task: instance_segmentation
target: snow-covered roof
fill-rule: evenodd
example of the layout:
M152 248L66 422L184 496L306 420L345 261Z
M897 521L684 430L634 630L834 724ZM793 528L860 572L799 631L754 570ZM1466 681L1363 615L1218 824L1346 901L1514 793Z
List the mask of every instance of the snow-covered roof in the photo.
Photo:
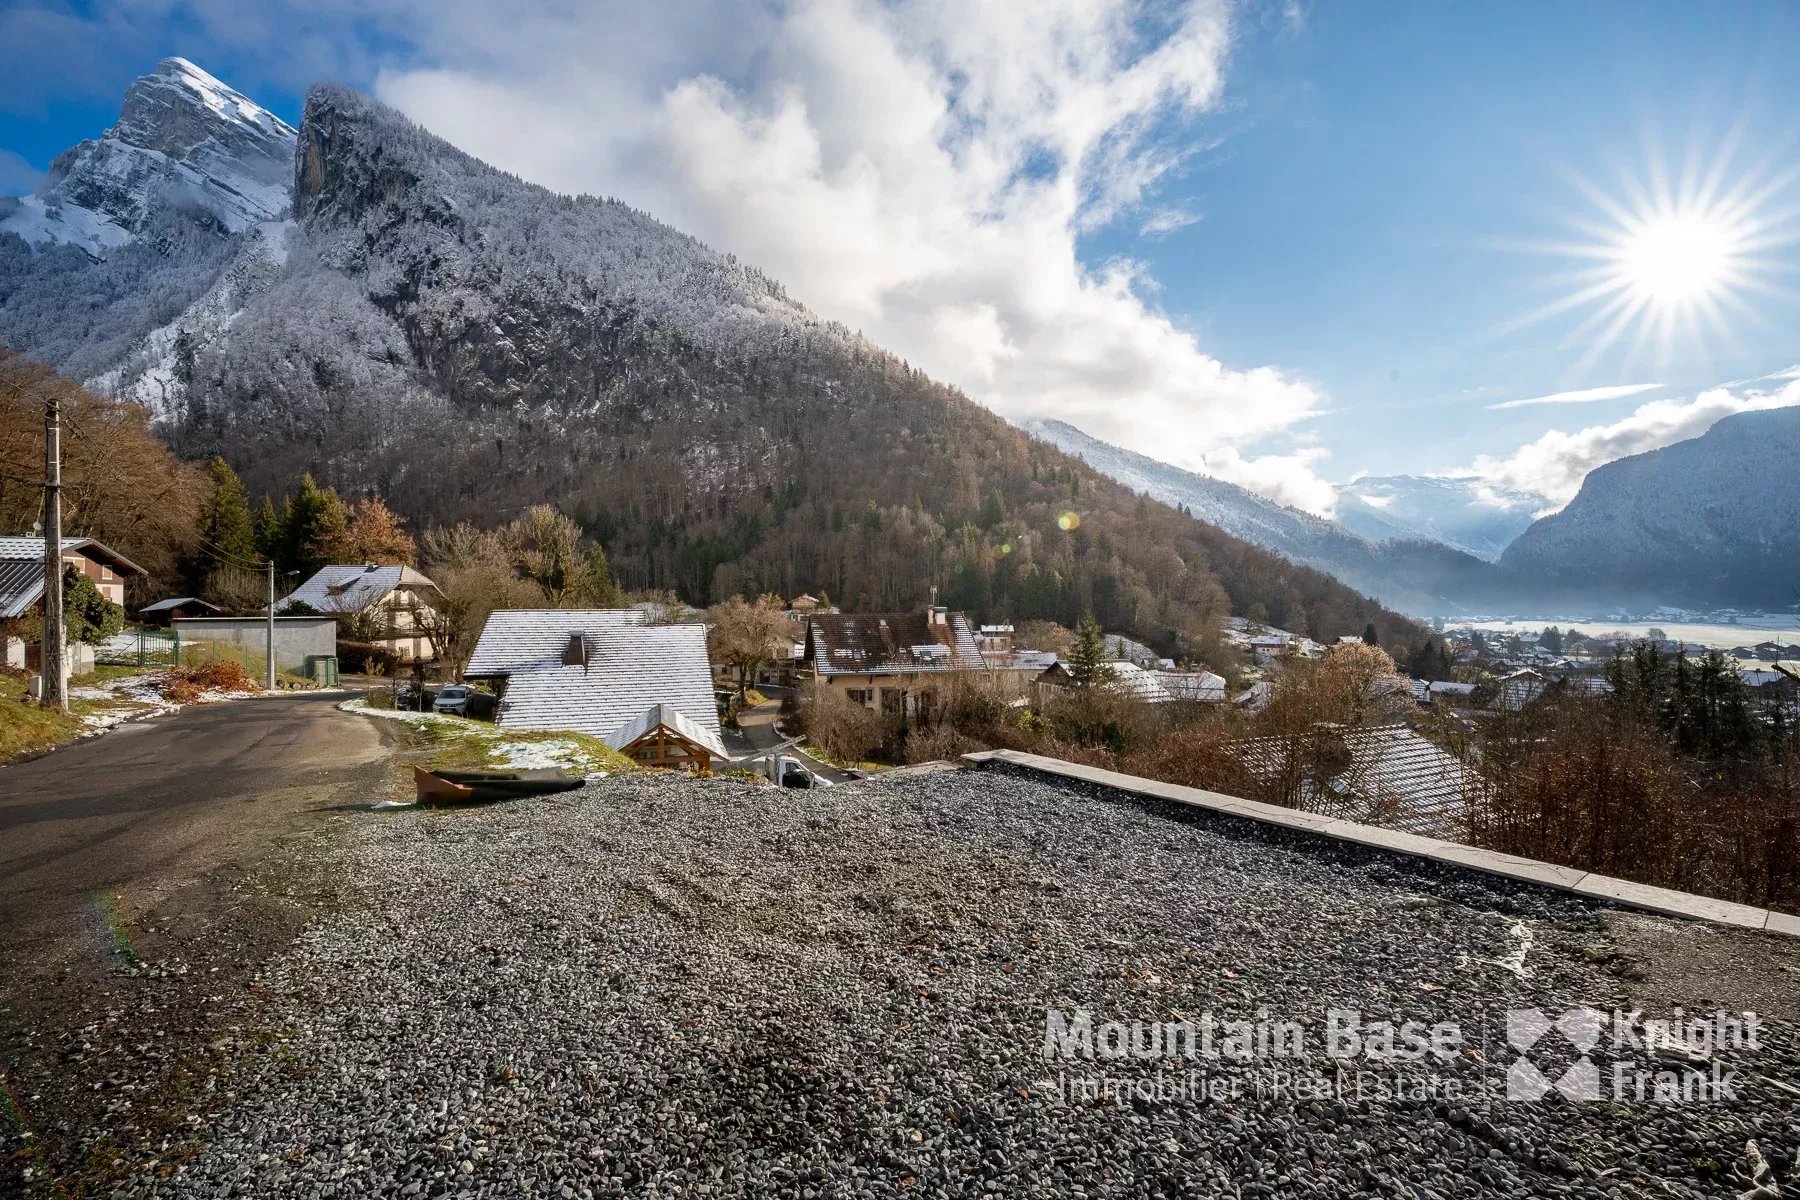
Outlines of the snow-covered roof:
M464 674L470 677L488 677L563 665L563 657L573 632L593 637L620 626L641 626L649 624L643 612L637 609L580 610L544 610L518 609L494 611L485 623Z
M677 708L668 704L658 703L648 708L638 716L602 738L608 745L621 750L662 726L670 730L686 740L703 746L721 758L728 757L719 735L690 719Z
M1114 660L1103 665L1108 677L1105 686L1112 691L1151 703L1163 703L1172 699L1154 673L1125 660Z
M641 611L627 610L502 610L492 614L479 639L465 674L473 677L505 675L508 679L497 720L501 727L572 730L607 739L644 715L654 705L668 705L711 738L702 744L722 746L704 627L698 624L648 625ZM580 649L580 655L571 655L572 643Z
M169 598L143 607L138 610L140 614L146 614L163 612L186 606L194 606L208 609L215 612L221 611L216 606L196 597Z
M1255 711L1259 711L1270 703L1273 693L1273 685L1267 681L1256 681L1240 692L1235 698L1235 703Z
M1104 652L1113 659L1124 660L1140 664L1155 664L1161 662L1161 656L1145 644L1120 634L1107 634L1104 638Z
M1321 728L1315 736L1340 739L1349 759L1343 769L1328 777L1307 776L1299 780L1299 805L1308 811L1396 828L1426 835L1461 840L1472 775L1461 762L1403 724L1361 728ZM1298 753L1307 758L1324 757L1310 754L1307 735L1299 737L1265 737L1237 743L1233 749L1248 768L1261 779L1278 779L1286 773L1289 753Z
M808 633L808 656L822 675L863 674L901 674L982 668L988 665L982 657L966 617L960 613L945 613L941 624L925 612L883 614L816 614L810 619Z
M435 589L436 585L421 573L409 567L394 565L327 565L275 604L278 611L294 602L303 603L318 612L348 614L362 612L401 586L426 587Z
M145 569L104 543L89 537L64 537L61 544L65 556L77 550L86 556L105 563L128 574L139 575L147 574ZM45 540L41 537L0 537L0 559L36 559L41 565Z
M1163 671L1156 673L1156 680L1172 700L1203 702L1222 702L1225 697L1226 680L1221 676L1208 671L1190 672Z

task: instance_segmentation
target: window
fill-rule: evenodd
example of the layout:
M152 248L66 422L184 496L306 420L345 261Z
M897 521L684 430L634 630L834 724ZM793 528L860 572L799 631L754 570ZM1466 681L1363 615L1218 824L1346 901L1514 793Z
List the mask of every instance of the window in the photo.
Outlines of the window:
M873 699L873 692L868 689L846 689L846 695L853 702L866 707L870 705Z

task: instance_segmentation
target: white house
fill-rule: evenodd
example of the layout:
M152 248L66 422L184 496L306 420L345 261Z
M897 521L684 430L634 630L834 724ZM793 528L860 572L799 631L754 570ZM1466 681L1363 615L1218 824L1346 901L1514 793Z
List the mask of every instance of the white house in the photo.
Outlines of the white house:
M297 588L275 603L276 613L300 604L315 613L333 615L352 626L347 635L387 648L401 661L428 661L436 656L429 634L442 597L434 581L408 566L368 564L358 565L331 565L322 568Z

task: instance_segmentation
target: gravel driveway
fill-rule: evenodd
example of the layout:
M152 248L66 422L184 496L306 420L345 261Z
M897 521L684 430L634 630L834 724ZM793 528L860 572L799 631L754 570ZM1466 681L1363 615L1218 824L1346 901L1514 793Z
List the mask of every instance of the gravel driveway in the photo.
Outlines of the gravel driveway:
M138 1195L1178 1196L1721 1196L1746 1187L1745 1144L1754 1137L1781 1178L1795 1173L1796 1030L1774 1021L1757 1051L1732 1057L1747 1082L1740 1101L1692 1105L1480 1099L1505 1062L1487 1023L1503 1008L1624 1003L1635 986L1608 917L1574 900L1362 851L994 771L868 781L815 794L665 777L607 779L571 795L478 810L373 814L351 838L347 875L358 902L318 924L265 973L282 1034L247 1060L202 1134L206 1147L166 1177L141 1176L125 1191ZM1120 1020L1272 1015L1310 1021L1335 1006L1395 1020L1462 1023L1472 1042L1427 1073L1467 1085L1464 1096L1082 1096L1066 1089L1104 1069L1134 1080L1185 1078L1165 1062L1046 1062L1046 1010ZM1739 936L1664 923L1699 940ZM1765 937L1764 957L1793 953ZM1298 1067L1333 1067L1310 1052Z

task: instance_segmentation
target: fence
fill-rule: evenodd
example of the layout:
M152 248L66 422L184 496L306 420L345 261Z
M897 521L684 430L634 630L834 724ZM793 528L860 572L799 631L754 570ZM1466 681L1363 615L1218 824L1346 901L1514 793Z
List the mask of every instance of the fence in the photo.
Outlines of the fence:
M174 666L180 662L180 639L170 630L150 628L125 631L109 639L95 650L96 664L148 667L153 666Z

